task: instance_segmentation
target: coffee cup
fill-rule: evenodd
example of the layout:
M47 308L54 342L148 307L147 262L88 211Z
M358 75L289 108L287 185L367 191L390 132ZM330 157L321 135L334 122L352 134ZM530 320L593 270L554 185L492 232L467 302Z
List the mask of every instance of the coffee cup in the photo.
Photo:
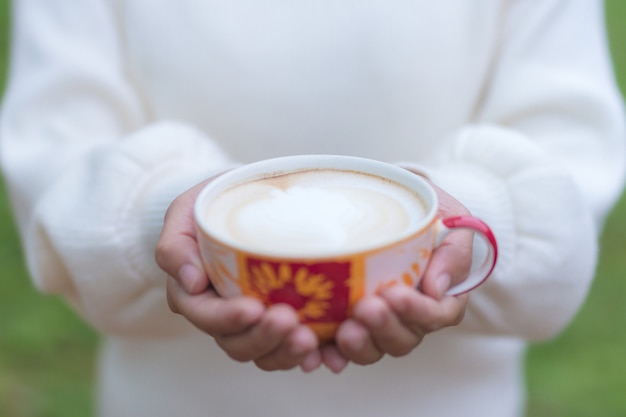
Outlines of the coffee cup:
M247 295L259 298L266 304L287 303L295 309L301 321L312 328L322 342L331 341L339 325L350 316L352 308L359 299L393 285L418 287L433 251L448 233L461 229L469 229L484 242L484 259L476 261L467 279L448 290L447 295L458 295L472 290L485 281L495 267L497 256L497 243L488 225L472 216L439 217L437 193L424 178L398 166L370 159L333 155L300 155L265 160L245 165L222 174L205 186L196 199L194 214L201 257L214 289L223 297Z

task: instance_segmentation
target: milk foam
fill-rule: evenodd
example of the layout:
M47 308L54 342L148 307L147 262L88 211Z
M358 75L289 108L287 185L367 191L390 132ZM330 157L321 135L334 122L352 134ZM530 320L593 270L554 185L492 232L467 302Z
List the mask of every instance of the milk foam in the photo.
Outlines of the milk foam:
M386 241L405 232L423 219L426 213L422 201L416 194L402 186L371 175L331 170L316 170L289 174L251 182L231 188L220 195L209 205L207 216L210 229L218 235L252 248L291 255L327 252L365 247Z

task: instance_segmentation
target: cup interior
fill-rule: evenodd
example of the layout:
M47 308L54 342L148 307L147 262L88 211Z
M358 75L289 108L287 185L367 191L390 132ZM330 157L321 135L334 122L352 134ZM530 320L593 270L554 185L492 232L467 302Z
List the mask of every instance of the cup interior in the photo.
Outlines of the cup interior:
M426 210L425 216L415 223L403 233L393 237L390 241L376 244L378 247L399 241L414 235L430 225L436 215L438 202L436 194L432 187L421 177L409 171L398 166L375 160L357 157L337 155L297 155L264 160L245 165L224 173L212 181L201 191L196 200L194 211L194 216L199 230L213 239L234 249L270 256L286 257L282 254L274 253L270 247L261 250L249 248L225 236L218 236L207 223L205 214L209 203L221 193L235 186L259 179L269 178L296 172L312 170L325 170L329 169L373 175L397 183L414 192L420 197ZM318 257L344 255L336 252L330 254L319 254ZM376 248L364 246L358 252L370 250ZM354 253L353 250L346 250L345 256Z

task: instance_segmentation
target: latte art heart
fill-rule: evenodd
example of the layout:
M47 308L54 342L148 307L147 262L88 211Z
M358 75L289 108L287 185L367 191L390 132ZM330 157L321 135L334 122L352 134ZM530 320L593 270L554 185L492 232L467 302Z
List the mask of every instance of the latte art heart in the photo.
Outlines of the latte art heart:
M291 255L316 253L366 247L380 243L401 235L425 216L424 205L416 194L402 186L371 175L333 170L315 170L295 173L254 181L234 187L222 193L209 206L207 217L210 227L217 235L251 248L271 248L271 251Z

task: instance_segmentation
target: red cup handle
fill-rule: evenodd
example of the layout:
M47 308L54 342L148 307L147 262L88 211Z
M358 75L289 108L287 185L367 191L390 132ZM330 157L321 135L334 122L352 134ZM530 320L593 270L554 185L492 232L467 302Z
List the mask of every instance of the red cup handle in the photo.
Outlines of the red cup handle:
M484 222L476 217L468 216L457 216L441 219L441 228L439 231L436 244L439 245L445 236L457 229L467 229L472 231L486 243L488 251L482 263L475 269L471 273L464 281L449 289L445 294L452 296L466 293L478 287L489 277L496 265L498 254L498 246L494 235L489 226Z

